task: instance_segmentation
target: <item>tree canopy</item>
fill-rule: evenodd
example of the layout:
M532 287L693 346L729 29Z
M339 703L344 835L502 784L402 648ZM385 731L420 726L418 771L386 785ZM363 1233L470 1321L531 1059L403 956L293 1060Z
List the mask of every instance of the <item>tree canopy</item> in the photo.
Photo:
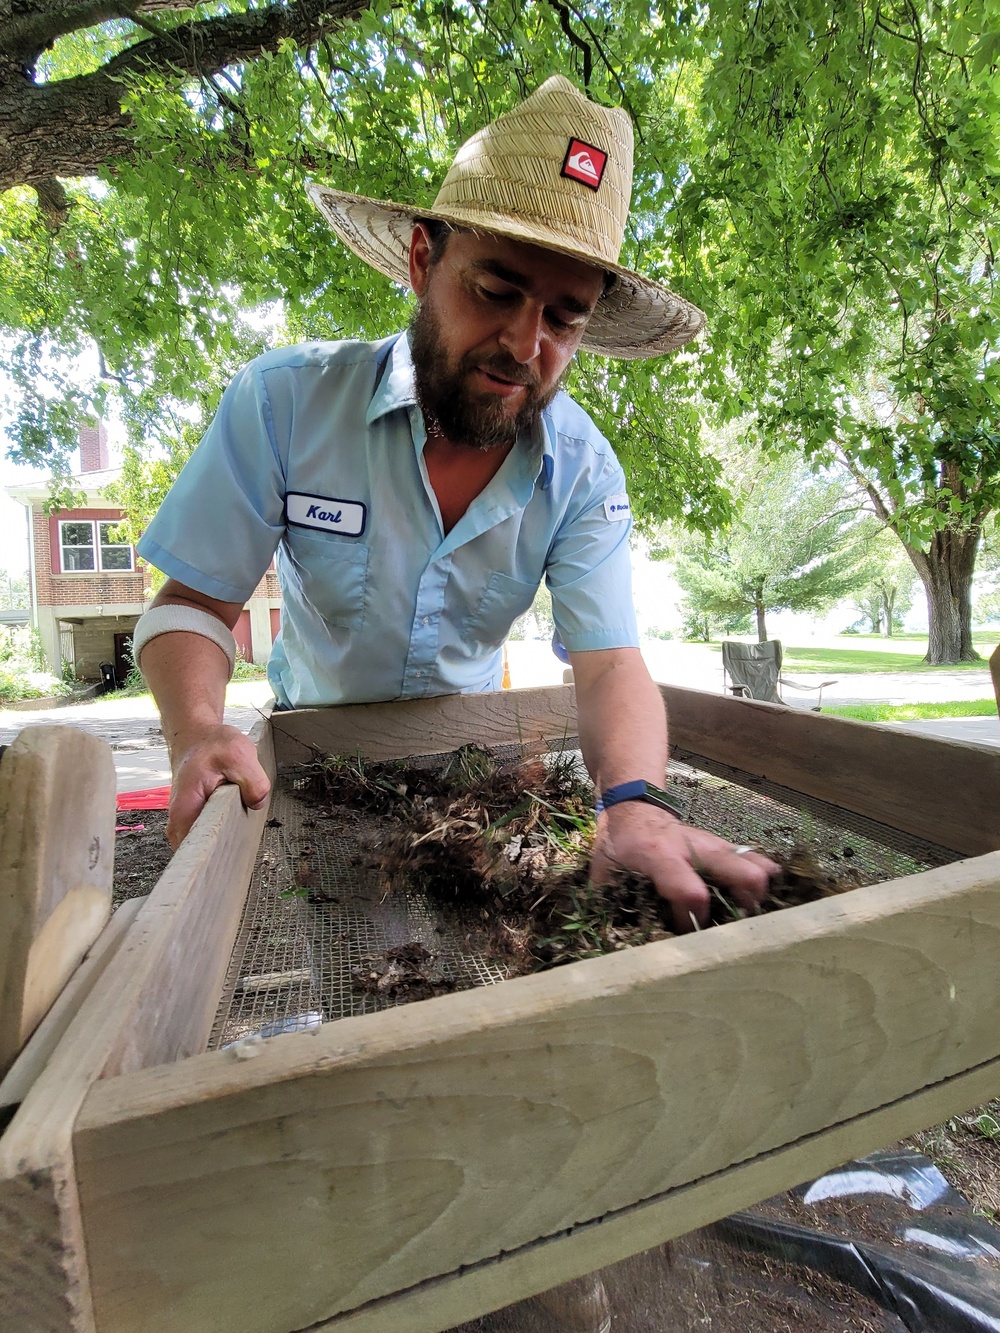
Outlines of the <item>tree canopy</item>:
M995 253L1000 200L1000 0L715 0L699 5L627 0L282 0L259 8L239 0L147 0L120 9L104 1L0 0L0 190L0 311L18 394L12 445L25 460L64 461L80 417L117 398L137 448L176 426L164 413L210 411L226 370L268 339L383 334L404 319L408 297L336 244L302 191L309 176L376 197L429 202L457 144L558 70L600 100L626 107L638 129L633 211L622 260L677 288L709 312L709 337L695 350L660 362L623 365L582 358L572 387L621 451L641 517L682 517L706 529L726 519L726 500L714 462L699 449L705 421L751 416L759 440L848 465L880 518L903 542L928 591L935 661L972 655L968 592L983 523L1000 504L1000 381Z
M666 251L657 225L676 193L690 104L685 94L666 106L655 76L669 70L683 88L684 65L670 34L683 35L688 19L632 1L571 7L554 0L532 3L420 0L412 4L277 5L257 11L230 0L175 10L149 0L124 19L84 6L46 24L38 15L28 79L44 100L55 87L74 102L76 168L69 164L56 122L35 118L28 133L19 112L0 113L0 133L6 140L2 183L19 182L0 198L0 323L12 338L11 368L20 392L13 444L22 459L58 462L72 451L78 417L117 397L138 447L176 422L163 420L168 402L193 404L199 415L217 399L223 368L238 363L261 337L245 314L271 305L282 341L315 336L381 336L405 320L409 297L338 244L303 192L310 176L375 197L430 203L456 147L479 126L511 106L556 70L569 73L600 100L627 105L640 127L633 224L623 257L683 289L683 257ZM578 366L573 390L622 449L640 515L684 514L702 527L719 522L728 510L715 465L694 448L697 359L684 356L628 370L587 357ZM98 87L119 92L119 111L102 119L83 92ZM82 382L78 351L92 345L100 352L89 382ZM8 84L23 94L23 74L7 59ZM28 37L0 38L9 56ZM69 169L89 172L87 179L59 179Z
M705 152L683 192L678 212L714 269L713 395L728 415L754 414L761 439L800 448L819 461L840 459L864 486L876 515L901 538L927 590L931 621L930 660L973 658L969 610L971 578L982 522L1000 503L1000 295L994 263L1000 214L1000 76L1000 9L995 0L900 3L817 0L745 7L713 0L710 23L719 46L701 90L707 123Z

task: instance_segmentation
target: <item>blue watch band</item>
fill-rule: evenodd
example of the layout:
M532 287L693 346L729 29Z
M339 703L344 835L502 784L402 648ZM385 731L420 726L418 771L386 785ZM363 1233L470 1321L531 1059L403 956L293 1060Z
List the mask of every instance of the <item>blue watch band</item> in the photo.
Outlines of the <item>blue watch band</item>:
M642 801L666 810L680 818L684 817L684 810L679 800L663 789L642 779L619 784L603 790L597 803L597 812L621 803L631 801Z

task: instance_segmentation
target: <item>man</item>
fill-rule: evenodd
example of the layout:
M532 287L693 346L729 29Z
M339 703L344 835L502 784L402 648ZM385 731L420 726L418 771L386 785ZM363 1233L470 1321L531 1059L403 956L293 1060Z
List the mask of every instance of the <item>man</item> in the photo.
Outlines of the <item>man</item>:
M246 738L222 722L224 692L235 653L231 629L276 548L283 596L282 630L268 671L281 706L310 706L497 688L502 640L545 576L552 595L555 622L574 669L582 750L604 804L592 861L597 877L619 864L650 876L683 931L708 920L707 875L748 907L764 898L773 862L681 821L657 801L668 758L663 704L638 651L628 560L629 513L624 477L609 445L558 386L578 348L627 357L662 356L700 331L702 313L662 287L617 265L631 191L632 131L627 115L592 104L558 75L462 147L431 210L385 203L313 186L309 191L336 232L369 263L411 286L419 303L408 335L374 343L315 344L268 353L246 368L229 388L216 419L138 547L169 579L136 630L136 654L160 706L175 775L168 836L179 843L215 786L234 781L251 808L265 802L269 787Z

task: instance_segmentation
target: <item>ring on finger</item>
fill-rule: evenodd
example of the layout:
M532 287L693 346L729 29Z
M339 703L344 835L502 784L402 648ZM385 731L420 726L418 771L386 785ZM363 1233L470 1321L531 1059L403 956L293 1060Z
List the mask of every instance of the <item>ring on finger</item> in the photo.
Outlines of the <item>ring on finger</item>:
M756 852L757 848L751 845L737 845L732 848L732 854L740 856L743 856L750 853Z

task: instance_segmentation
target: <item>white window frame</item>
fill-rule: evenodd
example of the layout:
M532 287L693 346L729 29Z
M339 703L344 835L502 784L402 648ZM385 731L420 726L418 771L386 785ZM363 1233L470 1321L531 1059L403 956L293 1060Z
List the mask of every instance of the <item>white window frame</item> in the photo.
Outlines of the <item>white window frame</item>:
M98 573L119 574L135 573L135 553L132 544L125 542L119 543L101 542L101 526L116 526L120 520L108 519L69 518L58 520L60 573L74 575L93 575ZM68 549L63 541L63 527L69 524L77 525L88 524L91 530L90 548L94 553L94 567L90 569L70 569L66 568L65 551ZM111 568L105 569L102 558L102 546L113 547L117 549L127 549L129 554L129 568Z

